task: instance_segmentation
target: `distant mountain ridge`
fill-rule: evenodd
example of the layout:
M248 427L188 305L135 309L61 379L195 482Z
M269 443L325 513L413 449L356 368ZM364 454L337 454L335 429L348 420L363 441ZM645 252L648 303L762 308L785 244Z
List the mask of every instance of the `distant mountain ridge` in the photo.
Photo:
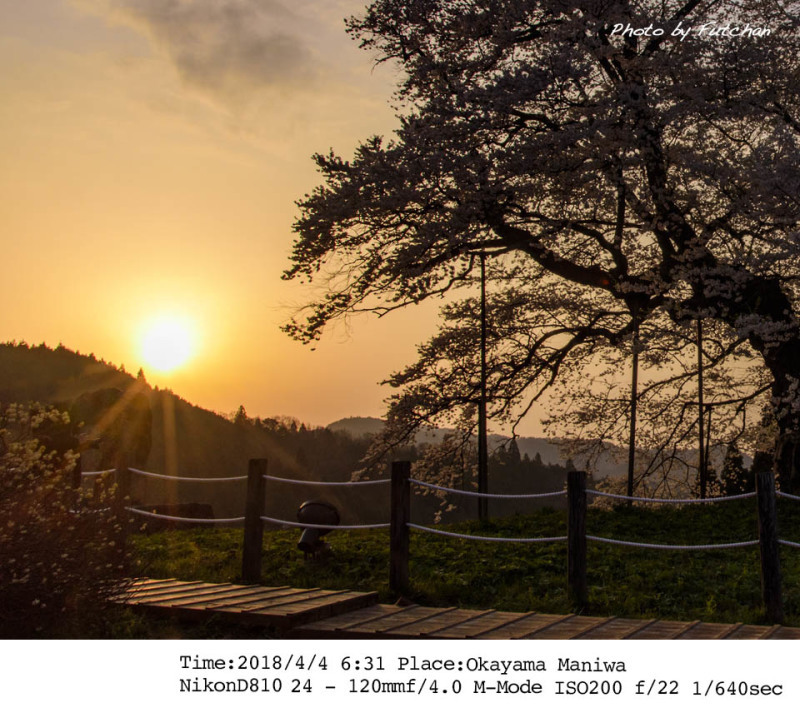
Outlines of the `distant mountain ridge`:
M569 457L562 452L557 440L537 437L517 437L516 442L521 455L527 455L533 459L538 453L545 464L553 464L564 465ZM347 417L328 424L328 429L340 432L345 432L356 438L368 435L378 435L383 429L385 422L379 418L369 417ZM596 475L601 476L619 477L627 474L627 463L614 459L614 455L620 453L619 449L611 445L606 445L607 451L600 458ZM417 433L415 440L416 445L439 443L445 436L454 432L452 428L438 428L434 430L423 430ZM490 451L509 441L509 437L498 435L489 435L489 445ZM578 458L573 460L579 467L582 460Z

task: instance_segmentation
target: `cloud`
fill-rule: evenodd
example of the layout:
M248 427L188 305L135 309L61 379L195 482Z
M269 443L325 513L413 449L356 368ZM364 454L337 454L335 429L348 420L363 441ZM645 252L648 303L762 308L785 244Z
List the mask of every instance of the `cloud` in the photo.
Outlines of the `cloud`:
M82 3L133 26L147 35L158 50L170 60L184 83L232 107L241 106L270 88L293 88L314 82L318 74L314 53L306 42L306 21L275 0L87 0Z

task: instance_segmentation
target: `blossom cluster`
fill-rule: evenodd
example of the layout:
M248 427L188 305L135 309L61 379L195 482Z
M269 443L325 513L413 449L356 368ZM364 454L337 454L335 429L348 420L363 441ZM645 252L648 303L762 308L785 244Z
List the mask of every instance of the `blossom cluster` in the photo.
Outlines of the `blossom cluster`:
M112 488L101 483L91 490L84 490L74 480L78 453L66 445L70 442L69 415L50 406L35 404L0 405L0 637L70 636L91 634L106 602L125 573L127 560L122 526L111 510Z

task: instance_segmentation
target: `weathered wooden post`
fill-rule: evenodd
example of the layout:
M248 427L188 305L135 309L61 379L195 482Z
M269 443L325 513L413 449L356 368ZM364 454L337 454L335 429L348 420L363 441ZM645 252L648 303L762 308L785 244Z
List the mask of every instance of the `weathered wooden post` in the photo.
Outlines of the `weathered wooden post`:
M774 623L781 623L783 619L783 606L781 592L781 575L777 520L777 514L774 475L770 471L756 472L756 484L758 515L758 528L761 562L761 574L762 594L768 620Z
M587 602L586 527L586 511L587 507L586 492L586 474L582 471L573 470L568 472L567 479L568 519L568 580L573 601L579 609Z
M396 595L400 595L407 591L409 586L409 529L407 524L410 520L410 461L394 461L391 467L391 506L390 529L390 575L389 579L390 591Z
M247 584L259 584L261 577L261 566L263 539L263 522L261 518L265 512L265 476L267 472L267 459L250 459L248 465L247 490L246 494L242 560L242 583Z

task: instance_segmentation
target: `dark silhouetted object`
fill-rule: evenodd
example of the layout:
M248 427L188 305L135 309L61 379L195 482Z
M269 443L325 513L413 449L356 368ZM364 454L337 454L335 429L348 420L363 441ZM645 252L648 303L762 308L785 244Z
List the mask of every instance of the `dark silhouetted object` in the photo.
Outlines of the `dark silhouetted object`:
M340 522L340 517L336 507L326 502L317 500L310 500L303 503L297 511L297 518L300 523L313 525L315 528L304 528L298 544L298 549L304 552L306 559L310 556L315 556L328 547L322 537L333 529L317 528L315 526L327 526L336 527Z

